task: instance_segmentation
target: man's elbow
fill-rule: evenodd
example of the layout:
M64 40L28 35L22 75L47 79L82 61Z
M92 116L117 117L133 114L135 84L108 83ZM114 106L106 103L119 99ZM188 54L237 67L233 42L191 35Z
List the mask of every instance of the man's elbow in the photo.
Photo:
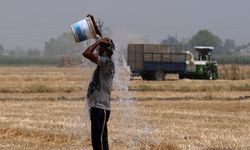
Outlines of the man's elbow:
M85 52L84 52L81 54L85 57L87 57L87 53Z
M85 54L83 52L82 55L83 56L85 57Z
M86 52L85 52L82 54L85 58L90 59L93 54Z

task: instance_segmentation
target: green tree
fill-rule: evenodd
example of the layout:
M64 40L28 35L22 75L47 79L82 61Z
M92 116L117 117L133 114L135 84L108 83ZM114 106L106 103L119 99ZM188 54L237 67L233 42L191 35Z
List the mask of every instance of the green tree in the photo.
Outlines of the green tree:
M72 33L63 33L63 34L55 39L53 38L52 37L49 41L45 42L44 54L48 56L52 56L69 55L74 55L79 52L79 47L75 42L73 38Z
M27 50L19 46L14 48L13 48L10 53L11 55L14 54L14 55L19 56L26 56L27 55L26 51ZM15 53L13 53L13 52L14 52Z
M236 48L236 45L234 40L232 39L226 39L224 43L224 49L227 50L231 50Z
M163 44L177 44L179 42L175 37L171 36L170 36L166 39L165 39L160 43Z
M236 45L234 40L232 39L226 39L224 43L224 45L221 51L221 53L231 55L235 54L236 50Z
M2 44L0 44L0 53L1 55L4 51L4 48Z
M29 56L39 56L41 53L41 51L37 49L28 49L27 54Z
M221 48L222 47L222 43L223 43L221 39L217 36L213 34L209 31L207 29L203 30L198 31L198 33L193 36L189 42L189 45L193 47L194 46L212 46L217 48Z

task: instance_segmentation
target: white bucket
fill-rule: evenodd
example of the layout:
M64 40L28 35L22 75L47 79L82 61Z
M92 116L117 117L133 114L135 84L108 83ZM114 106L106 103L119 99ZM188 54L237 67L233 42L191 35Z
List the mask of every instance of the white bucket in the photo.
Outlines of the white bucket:
M86 18L71 25L71 30L73 34L74 38L77 43L84 41L88 39L93 39L97 37L93 22L92 21L90 17L86 17Z

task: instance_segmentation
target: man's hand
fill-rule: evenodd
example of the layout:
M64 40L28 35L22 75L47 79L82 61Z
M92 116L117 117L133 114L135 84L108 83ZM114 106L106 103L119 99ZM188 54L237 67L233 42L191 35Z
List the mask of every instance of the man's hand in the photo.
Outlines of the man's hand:
M90 14L86 14L88 15L85 17L89 17L94 20L94 16Z
M90 17L93 23L95 30L98 35L102 37L102 34L99 29L98 26L97 26L93 15L89 14L85 17Z
M106 38L102 38L98 40L98 44L110 44L110 39L105 37Z

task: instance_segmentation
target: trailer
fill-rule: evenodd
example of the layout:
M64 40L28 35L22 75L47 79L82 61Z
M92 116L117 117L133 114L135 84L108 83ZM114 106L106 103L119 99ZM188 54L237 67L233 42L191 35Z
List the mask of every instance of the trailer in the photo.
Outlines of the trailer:
M217 63L211 60L211 51L214 49L211 47L195 47L199 55L198 56L197 60L194 59L194 55L189 51L185 51L186 47L182 45L174 45L152 44L129 44L128 49L127 62L131 69L131 72L133 76L137 75L141 76L143 80L165 80L165 75L169 73L173 74L179 74L180 79L186 78L197 79L218 79L217 68Z

